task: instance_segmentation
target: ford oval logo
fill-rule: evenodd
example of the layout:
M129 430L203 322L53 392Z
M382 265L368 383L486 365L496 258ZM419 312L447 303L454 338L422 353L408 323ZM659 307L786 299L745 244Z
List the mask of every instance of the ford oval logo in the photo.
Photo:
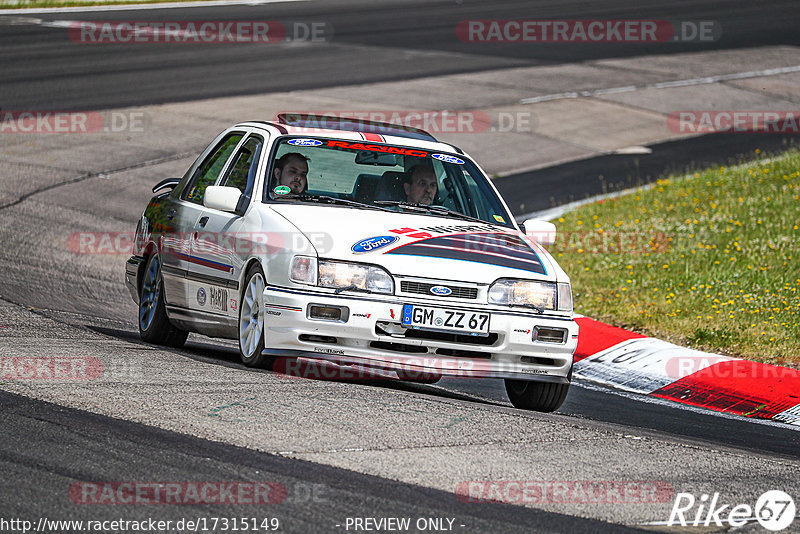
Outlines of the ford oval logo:
M370 252L380 248L382 248L391 244L398 240L398 236L377 236L362 240L353 245L350 249L355 253L361 253Z
M457 157L445 154L432 154L431 157L444 162L462 165L466 162L465 161Z
M297 146L310 147L319 146L323 144L322 142L316 139L301 138L297 139L292 139L286 142L289 144Z
M444 286L432 286L429 291L434 294L437 295L442 296L446 296L450 295L453 291L449 288Z

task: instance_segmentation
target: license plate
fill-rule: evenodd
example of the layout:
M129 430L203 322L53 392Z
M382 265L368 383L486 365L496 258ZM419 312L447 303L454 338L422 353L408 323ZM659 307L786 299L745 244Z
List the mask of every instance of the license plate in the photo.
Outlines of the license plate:
M470 312L444 308L439 308L411 305L403 305L403 312L402 325L418 328L451 331L474 335L488 335L490 313Z

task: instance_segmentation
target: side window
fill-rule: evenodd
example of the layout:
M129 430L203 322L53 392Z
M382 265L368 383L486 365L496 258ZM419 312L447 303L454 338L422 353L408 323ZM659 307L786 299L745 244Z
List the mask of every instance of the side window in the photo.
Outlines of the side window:
M184 198L192 203L202 204L205 191L207 187L214 184L228 159L244 134L238 133L231 133L222 140L218 146L199 167L195 174Z
M263 139L257 136L250 136L234 157L230 166L220 185L235 187L240 190L243 194L247 194L251 191L258 165L259 156L263 145Z

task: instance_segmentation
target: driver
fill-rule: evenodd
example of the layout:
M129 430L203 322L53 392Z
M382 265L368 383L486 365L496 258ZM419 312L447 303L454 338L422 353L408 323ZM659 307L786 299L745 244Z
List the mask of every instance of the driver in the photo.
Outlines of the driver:
M276 161L273 173L278 185L288 186L291 190L291 194L298 194L305 193L308 187L307 178L309 168L307 157L297 152L291 152L283 155Z
M423 164L419 164L411 168L407 174L406 182L403 185L407 198L407 202L411 203L427 205L433 204L435 198L438 192L438 185L435 173L431 166Z

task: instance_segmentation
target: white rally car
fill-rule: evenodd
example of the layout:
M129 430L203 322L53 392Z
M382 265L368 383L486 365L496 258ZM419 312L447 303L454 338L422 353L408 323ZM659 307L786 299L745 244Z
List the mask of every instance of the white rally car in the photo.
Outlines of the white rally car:
M238 341L242 361L248 366L269 366L278 358L308 358L394 373L401 379L431 382L442 376L503 378L513 406L551 412L561 405L568 390L579 329L573 320L570 280L544 247L555 240L555 226L545 221L525 221L522 232L488 178L459 148L440 142L423 130L366 121L328 120L321 126L306 116L281 116L272 122L245 122L225 130L208 146L182 178L167 179L158 184L137 228L134 253L126 265L126 282L139 308L139 329L144 341L173 346L183 345L189 331Z

